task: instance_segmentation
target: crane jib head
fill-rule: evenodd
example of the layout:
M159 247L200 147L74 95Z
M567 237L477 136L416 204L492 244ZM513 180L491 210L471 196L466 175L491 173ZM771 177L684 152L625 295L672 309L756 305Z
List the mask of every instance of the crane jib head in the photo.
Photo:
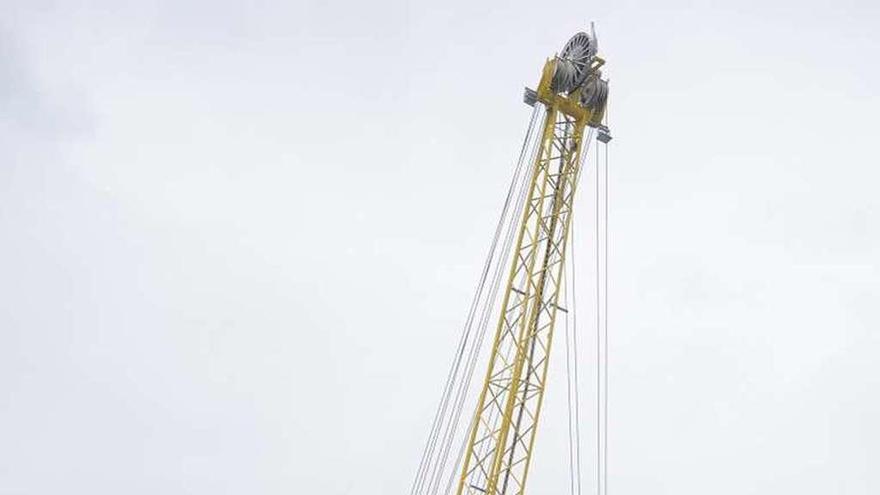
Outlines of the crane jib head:
M602 77L601 68L606 61L597 55L597 42L594 31L591 35L580 31L568 41L560 53L546 62L537 91L526 87L524 101L531 106L540 101L547 105L557 105L559 109L569 116L586 121L587 125L594 127L601 126L609 91L608 80Z

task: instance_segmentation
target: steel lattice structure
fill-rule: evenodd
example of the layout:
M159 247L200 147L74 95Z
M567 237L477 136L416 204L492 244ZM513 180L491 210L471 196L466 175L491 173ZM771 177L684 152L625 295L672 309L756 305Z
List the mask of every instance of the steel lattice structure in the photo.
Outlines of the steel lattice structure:
M599 69L605 62L595 55L595 37L579 32L563 50L562 56L547 61L537 90L526 90L526 103L546 105L546 112L520 224L488 366L468 439L457 491L457 495L518 495L524 493L544 395L555 320L560 309L558 305L573 207L580 172L585 127L590 126L605 130L601 124L607 93L607 82L601 79ZM592 82L590 98L584 98L586 79ZM578 59L564 58L567 53L575 53Z

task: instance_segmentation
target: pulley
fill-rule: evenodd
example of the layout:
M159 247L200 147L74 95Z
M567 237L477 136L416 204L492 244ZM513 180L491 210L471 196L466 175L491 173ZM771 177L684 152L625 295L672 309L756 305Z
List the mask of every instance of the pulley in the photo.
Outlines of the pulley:
M590 69L590 65L597 49L595 38L584 32L578 32L568 41L562 51L557 57L555 70L552 85L552 89L557 92L570 93L584 82Z
M602 112L606 103L608 95L608 81L601 79L601 74L599 71L589 74L584 83L581 93L581 105L589 109L594 112Z

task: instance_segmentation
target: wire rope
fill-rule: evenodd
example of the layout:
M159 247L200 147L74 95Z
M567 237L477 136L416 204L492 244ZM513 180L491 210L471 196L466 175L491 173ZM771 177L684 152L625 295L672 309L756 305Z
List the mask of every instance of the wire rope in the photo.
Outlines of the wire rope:
M567 276L565 280L564 302L566 310L564 321L565 349L565 362L567 393L568 423L568 442L570 490L571 495L576 495L576 486L574 460L574 435L572 397L571 363L571 353L569 321L569 301L568 296L569 292L567 284L569 283Z
M566 284L566 308L570 311L566 315L566 348L568 349L568 318L570 313L572 323L571 338L573 370L568 370L568 350L566 356L567 360L566 364L567 382L569 390L573 390L574 426L573 435L571 429L571 420L569 424L570 474L572 481L572 492L578 495L582 494L582 481L580 449L580 395L578 359L579 354L578 345L576 278L577 268L576 262L575 225L574 219L572 215L569 237L570 244L568 257L570 265L571 303L568 302L568 290ZM594 131L591 127L585 140L585 148L579 168L579 175L583 172L589 153L589 147L593 140ZM569 394L569 418L572 418L571 405L572 401ZM572 443L574 452L574 459L572 464L571 459Z
M578 333L577 316L576 274L574 228L570 232L572 246L571 253L571 272L572 300L570 309L572 316L572 321L573 331L572 335L573 353L573 369L574 373L573 384L575 399L574 403L575 409L575 458L577 489L577 494L581 495L581 471L580 448L580 439L579 386L578 379L579 375L578 366L578 356L579 356L577 335Z
M595 226L596 248L595 264L596 276L596 387L596 433L597 441L596 445L597 469L596 473L597 483L597 495L602 495L602 457L601 453L602 435L601 408L601 319L600 310L601 306L600 293L600 200L599 196L600 190L600 170L599 166L600 158L600 148L596 146L595 187L595 195L596 221Z
M520 155L495 231L493 238L466 320L457 348L456 354L446 380L442 394L422 456L416 476L411 487L410 493L414 495L419 492L424 485L424 481L430 467L431 460L434 455L436 443L444 422L444 418L463 357L469 342L474 319L496 251L499 238L503 229L511 201L518 184L530 136L533 131L538 110L536 107L532 114L524 143Z
M487 325L500 283L501 268L509 253L511 244L510 233L520 210L518 198L507 226L508 234L503 242L501 254L498 259L490 286L490 290L482 307L482 312L478 322L478 339L469 356L465 374L466 378L460 384L453 410L452 416L434 474L430 485L430 493L434 494L438 492L441 477L447 463L452 443L457 432L468 390L470 386L481 347L486 335ZM523 174L519 189L523 188L528 174Z
M465 373L466 377L459 385L451 420L448 425L442 448L429 486L430 493L437 493L443 471L447 462L452 442L458 429L463 407L472 378L478 356L484 340L487 328L488 314L491 310L498 289L500 278L499 272L502 265L507 258L510 248L509 233L520 211L519 197L529 174L522 174L518 172L519 182L515 189L519 192L513 210L509 216L506 229L508 233L502 246L502 252L496 264L489 292L482 306L481 316L478 320L478 336L476 344L472 347ZM539 112L536 109L533 114L517 167L518 171L522 169L526 151L530 149L529 142L533 136L532 132Z
M496 268L495 279L491 296L487 299L488 305L484 312L481 324L484 328L487 324L491 315L491 306L494 305L500 285L501 270L503 266L500 261ZM449 493L462 460L466 446L466 438L462 440L453 468L450 472L446 487L446 493ZM509 253L514 239L515 229L515 225L512 220L505 243L505 253ZM527 191L524 186L520 192L517 205L514 211L516 212L513 218L517 218L521 212L524 204ZM470 426L472 429L477 418L476 414ZM475 368L472 365L469 376L469 381ZM490 424L493 420L494 416L490 416Z
M608 283L608 263L609 253L608 249L609 227L609 168L608 164L609 160L609 144L605 143L604 148L605 152L604 175L605 194L604 195L604 233L604 327L604 400L603 404L604 412L604 459L603 478L604 494L607 495L608 487L608 420L609 386L609 351L608 328L608 302L609 298ZM608 114L606 106L605 118L607 127L608 124Z
M528 162L530 166L526 169L528 173L523 174L517 202L511 215L507 230L507 234L503 248L503 253L496 266L490 291L483 308L482 317L480 321L481 330L480 345L481 345L497 296L503 271L502 270L509 255L516 231L517 222L524 206L528 190L527 185L537 149L536 142L539 134L537 133L532 136L531 144L527 146L531 151ZM450 491L463 457L466 444L466 436L462 441L455 462L447 480L446 493ZM463 390L466 391L472 379L476 362L477 354L475 354L470 364L466 383ZM455 424L457 425L460 420L461 412L465 397L462 396L456 413ZM448 444L443 456L443 465L445 465L451 444ZM432 495L437 493L437 485L435 485ZM537 112L538 116L542 114L541 110ZM474 427L473 421L470 426ZM476 421L476 414L473 420Z

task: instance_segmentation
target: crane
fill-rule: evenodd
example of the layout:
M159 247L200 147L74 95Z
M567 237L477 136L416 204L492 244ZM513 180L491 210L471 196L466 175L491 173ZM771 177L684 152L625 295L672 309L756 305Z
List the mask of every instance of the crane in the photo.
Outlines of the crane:
M585 150L595 130L599 141L606 143L611 139L609 129L602 123L610 86L600 71L606 61L598 56L595 29L589 33L577 32L565 45L559 54L546 60L536 89L525 89L524 102L534 109L532 126L536 125L531 152L526 152L530 139L527 134L522 160L528 162L522 174L521 200L511 217L509 253L501 257L510 264L499 298L488 298L491 314L497 317L484 377L469 426L463 435L459 459L449 480L446 492L458 495L519 495L525 492L548 376L548 368L557 314L566 310L560 303L574 200L586 155ZM430 483L431 474L443 469L430 466L434 459L447 461L441 454L433 455L441 440L429 441L412 493L436 493L440 482ZM453 404L438 413L440 425L436 438L451 430L451 426L442 427L443 416L463 402L468 389L466 385L447 401ZM460 368L469 369L456 364L453 368L457 375Z

